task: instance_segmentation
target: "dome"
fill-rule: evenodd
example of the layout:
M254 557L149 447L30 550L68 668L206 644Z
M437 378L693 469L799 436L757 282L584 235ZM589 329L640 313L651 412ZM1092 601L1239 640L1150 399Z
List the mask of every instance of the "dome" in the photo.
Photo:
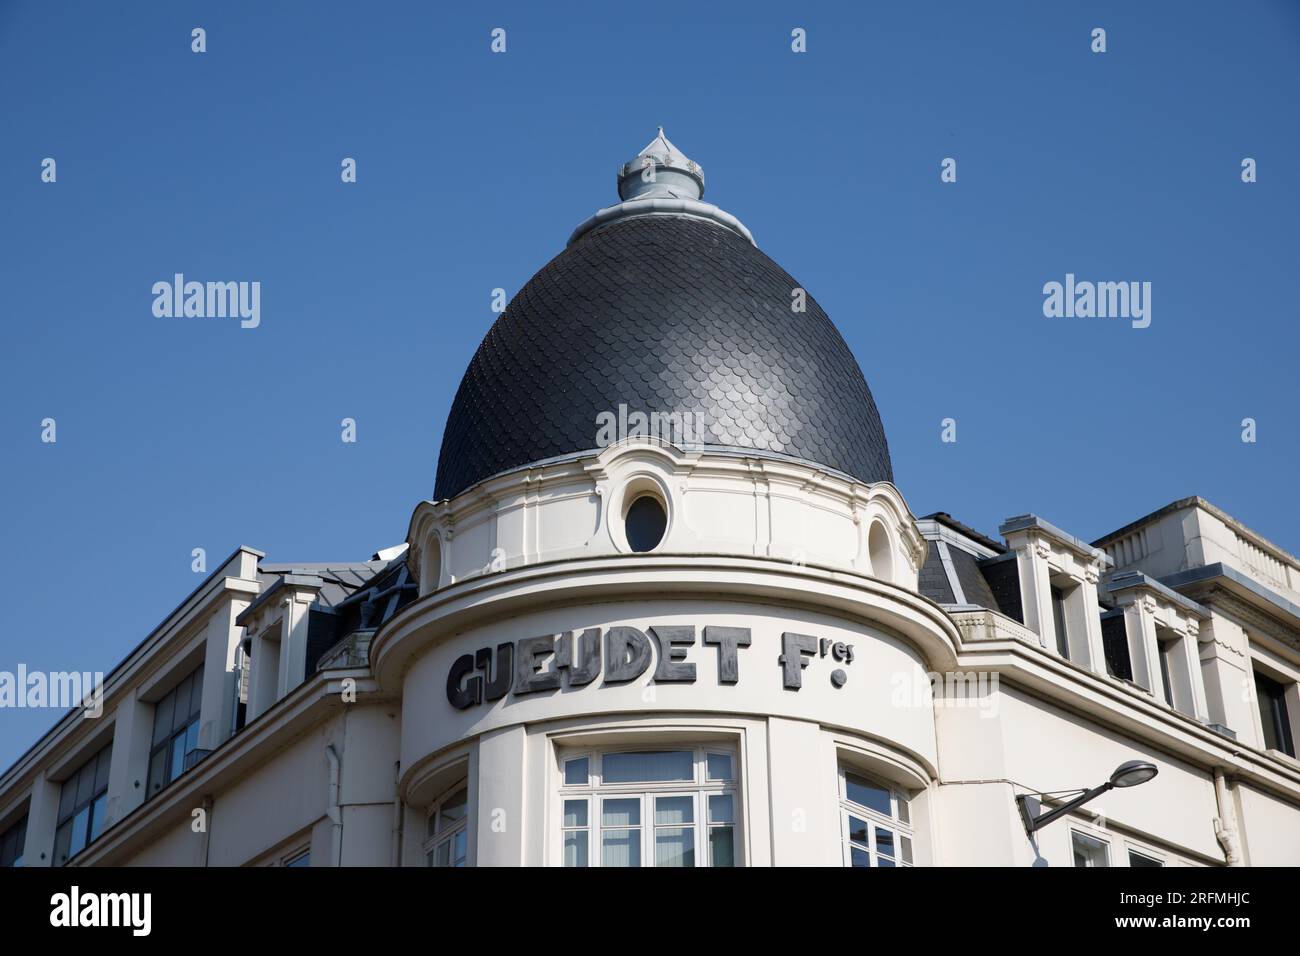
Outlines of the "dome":
M576 230L567 248L542 268L513 299L482 341L462 380L445 427L434 498L451 498L489 476L523 465L599 449L601 416L673 414L695 424L694 445L807 461L868 483L893 479L884 429L866 380L844 340L810 295L802 313L791 308L798 282L756 247L744 226L728 214L701 201L704 174L663 137L662 130L648 148L620 169L620 193L627 201L596 214ZM676 185L655 187L648 167L669 172L689 171Z

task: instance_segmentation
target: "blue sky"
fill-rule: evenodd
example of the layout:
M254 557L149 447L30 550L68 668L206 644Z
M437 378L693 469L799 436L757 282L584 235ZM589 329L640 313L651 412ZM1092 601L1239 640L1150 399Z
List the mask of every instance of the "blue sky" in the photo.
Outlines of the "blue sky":
M1298 550L1296 364L1300 200L1296 92L1300 87L1300 5L1291 2L1165 3L514 4L166 2L82 3L0 2L0 245L5 341L0 353L0 440L3 522L0 670L109 670L195 586L190 550L203 546L213 564L242 543L281 561L357 560L403 539L413 505L431 495L443 422L466 363L491 323L490 290L514 292L561 248L574 224L615 199L614 172L664 125L671 139L707 170L709 199L743 219L759 243L829 311L858 358L883 413L898 485L917 515L940 509L992 534L1005 516L1032 511L1089 540L1182 496L1201 493L1293 553ZM192 278L260 280L262 324L154 318L150 287L179 271ZM1041 286L1070 272L1082 279L1152 282L1152 323L1043 317ZM0 767L8 764L57 718L55 713L0 711ZM342 157L358 159L358 183L340 183ZM958 160L957 184L939 182L942 158ZM1258 183L1240 182L1242 157L1258 160ZM488 51L493 27L507 29L507 53ZM208 52L190 52L192 27L207 29ZM790 52L792 28L807 29L808 53ZM340 442L341 418L358 421L358 442ZM58 183L40 182L42 158L56 158ZM1090 52L1090 30L1107 29L1107 53ZM57 444L39 441L43 418L57 419ZM956 444L939 441L944 417L958 420ZM1256 444L1239 440L1246 416L1258 421Z

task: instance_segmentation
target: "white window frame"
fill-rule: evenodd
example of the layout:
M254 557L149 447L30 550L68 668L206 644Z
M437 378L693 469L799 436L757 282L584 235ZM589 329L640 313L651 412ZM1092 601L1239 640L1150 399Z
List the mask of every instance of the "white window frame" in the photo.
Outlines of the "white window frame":
M743 819L738 752L734 745L721 743L683 744L667 742L654 744L558 749L559 783L555 828L559 835L556 865L563 866L565 862L565 833L577 831L587 831L587 867L601 866L602 830L634 828L602 827L601 808L603 799L639 799L639 836L640 866L655 866L655 831L675 827L655 824L655 800L664 797L689 797L692 801L694 867L710 867L710 833L716 826L730 826L732 833L732 866L743 866ZM692 779L655 782L605 783L602 776L604 757L609 754L687 752L692 753ZM732 822L715 824L709 820L709 796L729 795L732 802ZM588 822L583 827L564 827L565 803L577 800L585 801ZM708 756L725 755L731 763L731 775L729 780L708 780ZM589 762L586 784L565 784L565 765L570 761L584 758Z
M1069 837L1070 866L1074 867L1075 840L1076 836L1099 843L1102 849L1105 859L1105 868L1113 867L1112 852L1112 840L1107 836L1075 826L1068 827Z
M1152 850L1144 846L1135 844L1129 841L1124 842L1124 866L1132 867L1132 855L1140 856L1157 864L1163 868L1169 866L1169 862L1165 855Z
M880 827L892 833L898 842L892 857L886 855L894 867L914 867L917 853L916 838L910 797L895 784L872 773L842 762L837 765L837 789L843 866L852 867L852 852L855 848L869 852L869 867L879 868L880 855L878 850L876 828ZM891 815L887 817L879 812L849 799L846 774L861 777L871 784L890 793ZM850 839L850 815L869 823L867 845ZM903 861L903 838L908 840L912 861Z
M448 843L449 868L467 867L469 863L468 829L469 811L469 791L467 778L463 778L442 792L438 799L434 801L426 818L426 838L422 846L425 857L426 866L433 867L438 865L434 863L436 850ZM444 828L439 829L438 822L444 807L462 790L466 791L465 813L461 818ZM454 862L460 857L454 856L455 838L460 834L465 834L465 851L463 862L459 863Z

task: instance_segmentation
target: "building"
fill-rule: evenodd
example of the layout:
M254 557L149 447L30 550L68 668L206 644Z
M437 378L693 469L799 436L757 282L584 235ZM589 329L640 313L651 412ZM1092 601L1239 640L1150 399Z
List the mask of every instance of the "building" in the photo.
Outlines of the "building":
M661 134L619 172L619 203L594 214L515 297L472 359L448 418L433 498L416 505L404 544L353 564L282 564L239 548L107 676L102 717L69 713L0 778L0 862L41 865L1026 865L1197 866L1300 864L1300 561L1200 498L1183 499L1089 544L1031 513L1007 519L994 540L941 513L915 518L895 484L884 429L859 366L824 312L730 214L702 201L704 173ZM1095 786L1128 760L1149 761L1159 773L1140 787L1110 792L1031 834L1025 820L1065 803L1062 790Z

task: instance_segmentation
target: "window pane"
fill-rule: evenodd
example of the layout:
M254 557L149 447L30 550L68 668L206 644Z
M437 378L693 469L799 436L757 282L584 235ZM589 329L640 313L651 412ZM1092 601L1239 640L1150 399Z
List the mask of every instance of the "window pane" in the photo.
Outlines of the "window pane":
M439 831L443 830L464 818L467 813L467 788L462 788L444 801L440 808L438 826Z
M708 797L708 817L710 823L722 823L729 824L734 823L734 815L733 798L731 794L715 794Z
M641 822L640 817L640 798L605 798L602 803L602 826L613 827L639 826Z
M450 860L450 849L451 845L449 840L441 842L435 849L433 865L437 867L445 867L449 866Z
M467 860L467 834L464 829L452 836L452 861L451 865L454 867L465 867Z
M1163 867L1163 863L1159 860L1130 850L1129 857L1130 867L1135 867L1158 868Z
M896 863L893 860L886 857L879 857L876 865L880 868L892 868L896 867Z
M903 823L910 824L910 810L909 801L900 794L897 799L897 817Z
M694 827L676 827L674 828L660 828L655 830L655 864L660 867L694 867Z
M734 852L734 828L730 826L715 826L709 830L710 867L735 867Z
M188 713L190 717L196 717L200 714L204 670L202 664L192 677L191 684L191 692Z
M94 792L98 793L106 789L108 785L111 756L111 746L107 746L101 752L98 758L96 766L94 786Z
M89 839L92 841L98 838L103 831L106 812L107 800L107 793L100 795L93 803L91 809L91 827Z
M640 829L615 829L602 831L602 866L613 867L640 867Z
M913 864L912 847L911 839L905 836L900 836L901 853L901 857L904 863Z
M894 836L892 832L877 826L875 829L876 839L876 849L879 854L885 855L891 857L895 857Z
M587 867L589 859L589 833L585 830L567 831L564 835L564 867Z
M465 813L469 813L469 791L467 787L462 787L446 799L438 809L438 832L441 832L451 826L465 818Z
M849 815L849 839L853 842L859 843L863 845L867 845L869 840L868 836L869 828L865 820Z
M77 773L76 792L76 807L88 803L94 792L95 761L93 759Z
M870 867L870 859L867 851L854 846L850 848L851 854L851 861L850 865L853 867Z
M61 789L59 812L59 821L66 820L71 814L75 805L77 776L75 775L65 781Z
M165 747L156 751L151 758L149 770L147 795L151 796L167 784L167 760L169 753L169 749Z
M728 781L733 779L732 758L730 754L708 753L707 758L707 779L712 780Z
M89 807L85 807L78 812L72 822L72 834L68 852L69 858L73 857L86 846L89 829L90 811Z
M187 726L185 734L185 752L187 754L197 749L199 725L199 721L195 719Z
M54 858L56 865L61 865L67 861L69 857L72 826L72 822L68 821L58 828L56 835Z
M156 704L153 740L154 745L160 743L169 736L172 727L173 713L175 694L170 693Z
M564 807L563 824L564 828L583 827L588 826L588 802L584 800L564 800Z
M603 757L602 765L603 779L605 783L688 781L694 780L694 759L691 751L672 751L668 752L647 752L608 754Z
M175 780L180 776L184 768L185 740L184 734L180 734L171 741L170 774L170 779Z
M285 867L299 868L310 867L310 851L299 854L283 863Z
M694 799L689 796L674 796L670 797L657 797L655 801L655 824L661 826L665 825L676 826L694 823Z
M889 789L878 786L862 777L850 773L845 773L847 799L851 801L886 816L893 816Z
M589 779L589 757L581 757L564 761L564 784L568 786L585 786Z
M187 723L189 715L188 706L191 689L191 680L187 677L174 691L175 702L173 712L172 730L178 730Z

